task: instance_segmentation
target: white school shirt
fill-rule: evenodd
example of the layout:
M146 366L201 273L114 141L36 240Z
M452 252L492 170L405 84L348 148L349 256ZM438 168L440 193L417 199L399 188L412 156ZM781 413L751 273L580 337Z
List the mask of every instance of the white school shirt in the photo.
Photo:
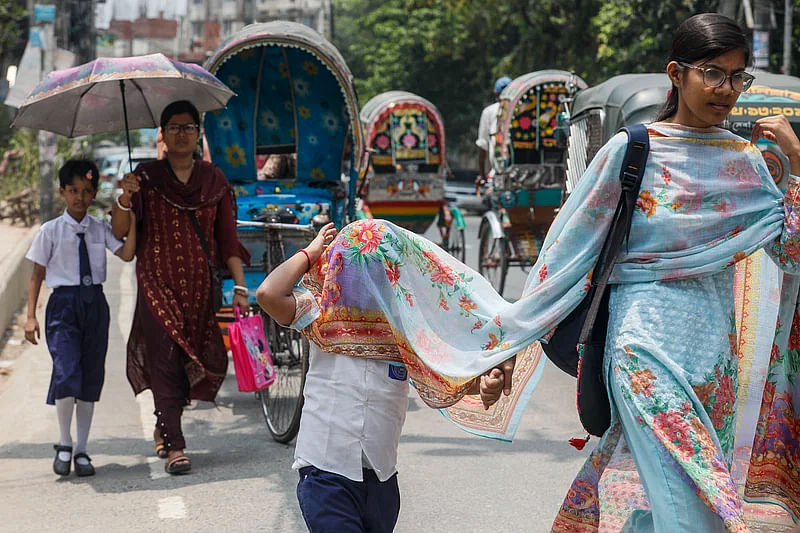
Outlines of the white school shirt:
M27 254L26 258L46 268L45 283L52 289L63 286L80 286L79 240L78 233L84 232L88 252L93 284L102 284L106 279L106 248L115 254L124 244L113 235L110 224L86 214L80 223L65 211L61 216L43 224L35 237Z
M495 138L497 131L497 116L499 109L499 103L496 102L484 108L480 117L478 133L478 137L475 142L478 147L488 152L488 172L491 172L494 167L495 156L494 152L495 144Z
M354 481L363 481L363 468L371 468L382 483L396 474L397 453L399 441L408 405L408 381L406 368L388 362L327 353L311 343L309 366L304 388L304 402L292 468L296 470L309 466L340 475ZM301 330L319 316L319 309L312 295L305 289L297 287L293 292L298 306L295 318L290 327Z

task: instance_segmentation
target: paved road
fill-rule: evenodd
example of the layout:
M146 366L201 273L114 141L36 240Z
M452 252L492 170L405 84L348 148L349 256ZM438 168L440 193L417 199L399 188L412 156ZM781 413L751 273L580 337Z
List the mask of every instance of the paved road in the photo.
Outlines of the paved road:
M131 318L135 292L132 266L112 258L106 291L112 310L111 347L108 355L106 387L97 408L89 448L98 472L94 478L56 478L51 469L52 445L57 435L54 409L43 404L50 371L50 358L42 346L13 351L9 345L0 355L0 359L16 358L9 378L0 389L0 499L2 506L0 531L241 531L298 532L305 531L294 494L296 476L290 469L293 447L270 442L253 395L237 392L233 375L224 383L216 406L202 403L190 407L185 416L185 429L194 468L190 475L169 478L163 471L163 462L151 456L152 401L146 393L134 400L124 374L124 345ZM407 420L399 452L400 485L403 501L397 532L506 531L546 532L571 480L589 452L571 449L566 440L581 433L574 407L573 380L549 366L522 421L514 444L475 438L455 428L411 393ZM474 268L478 218L468 219L468 263ZM513 269L507 296L519 295L525 275Z

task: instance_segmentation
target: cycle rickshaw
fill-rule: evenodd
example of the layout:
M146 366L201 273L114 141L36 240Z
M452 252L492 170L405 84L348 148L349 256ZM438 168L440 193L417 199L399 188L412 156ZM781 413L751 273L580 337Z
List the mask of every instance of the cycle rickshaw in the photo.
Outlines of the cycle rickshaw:
M236 198L238 236L251 253L251 265L244 270L252 305L256 289L268 271L311 241L318 225L333 221L339 228L354 218L354 190L364 164L363 140L352 76L338 49L311 28L294 22L274 21L247 26L224 42L206 62L205 67L236 92L225 109L205 114L204 127L211 156L232 183ZM258 394L269 432L276 441L289 442L297 433L303 401L303 388L310 344L298 332L282 327L263 314L264 328L277 375L273 384ZM223 285L223 304L231 306L234 283L227 279ZM263 173L270 160L279 162L277 173Z
M370 167L366 180L360 184L358 194L362 201L363 216L385 219L417 233L425 233L438 215L443 248L463 262L465 255L465 221L458 207L446 205L444 198L444 183L449 173L445 155L445 132L442 118L437 108L427 99L406 91L389 91L373 97L362 107L360 116L366 136L366 144L370 152Z
M562 189L564 181L564 145L558 133L561 129L560 118L576 91L587 87L586 83L576 75L561 70L544 70L526 74L513 80L500 95L495 137L494 165L490 196L490 209L483 217L479 231L479 271L502 295L508 270L511 265L527 268L536 262L542 242L562 200Z

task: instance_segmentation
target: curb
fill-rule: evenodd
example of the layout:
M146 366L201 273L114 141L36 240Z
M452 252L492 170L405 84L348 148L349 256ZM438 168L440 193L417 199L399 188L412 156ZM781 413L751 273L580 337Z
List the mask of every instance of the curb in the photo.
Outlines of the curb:
M6 260L8 265L0 274L0 313L0 333L4 332L12 322L19 311L27 295L28 284L33 268L33 263L24 258L39 228L38 224L29 229L22 239L20 239L8 255Z

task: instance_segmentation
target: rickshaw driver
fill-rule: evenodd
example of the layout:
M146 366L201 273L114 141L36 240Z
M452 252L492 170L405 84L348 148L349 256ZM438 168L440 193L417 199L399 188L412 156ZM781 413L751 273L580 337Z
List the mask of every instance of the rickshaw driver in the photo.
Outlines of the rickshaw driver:
M512 80L506 76L502 76L496 80L494 86L495 102L484 108L481 114L479 123L478 136L475 142L479 149L478 163L479 169L479 174L475 181L476 189L489 180L489 172L494 168L494 138L493 134L496 133L496 119L499 106L499 99L500 95L505 88Z

